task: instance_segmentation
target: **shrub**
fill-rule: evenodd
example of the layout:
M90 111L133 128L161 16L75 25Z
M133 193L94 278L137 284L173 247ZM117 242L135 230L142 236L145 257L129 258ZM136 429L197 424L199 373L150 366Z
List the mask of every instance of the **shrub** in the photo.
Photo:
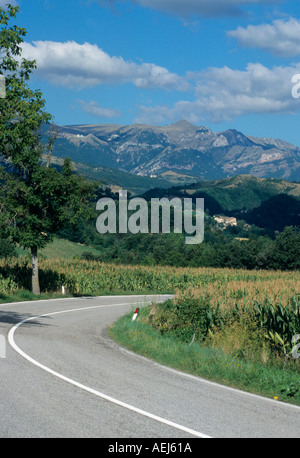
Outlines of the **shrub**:
M216 318L216 310L213 309L211 305L209 296L205 295L195 298L191 294L187 293L181 295L173 300L169 300L159 306L153 305L149 315L152 326L160 330L161 333L166 333L171 334L177 337L181 340L186 341L193 339L197 336L197 340L203 341L207 335L208 331L212 326Z

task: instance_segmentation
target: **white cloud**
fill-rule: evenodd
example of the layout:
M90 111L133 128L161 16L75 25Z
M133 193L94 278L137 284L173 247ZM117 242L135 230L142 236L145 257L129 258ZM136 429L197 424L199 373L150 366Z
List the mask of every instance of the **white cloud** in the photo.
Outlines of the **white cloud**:
M221 122L233 119L237 117L249 114L260 114L275 113L280 114L295 113L300 111L300 103L292 97L291 91L293 86L292 81L293 74L300 74L300 63L289 67L275 67L271 69L257 63L248 65L245 71L235 70L227 67L219 68L212 68L197 74L190 73L190 78L194 78L196 86L194 101L180 100L173 107L162 106L150 107L142 106L137 121L142 122L167 122L184 118L192 122L206 121Z
M78 101L84 111L96 117L105 118L111 118L118 117L122 116L120 110L116 110L111 108L106 108L99 106L98 102L92 101L88 102L81 100Z
M187 17L193 15L199 15L215 17L229 15L238 15L242 13L242 7L252 4L278 3L279 0L131 0L132 3L145 7L177 15L181 17ZM116 3L117 0L97 0L99 4L111 4Z
M256 26L250 25L246 28L239 27L235 30L228 32L228 35L237 39L240 45L246 47L256 47L267 51L275 55L283 57L291 57L300 55L300 21L294 18L290 18L287 20L275 20L272 24L264 24Z
M36 73L39 78L48 80L53 84L69 88L75 88L80 89L88 87L92 87L103 84L120 84L131 82L139 88L154 88L184 90L188 89L188 84L185 79L176 74L170 72L165 68L149 63L136 64L130 61L126 61L121 57L112 57L97 46L89 43L79 44L73 41L64 42L42 41L37 41L32 44L26 42L22 46L23 49L22 56L28 59L33 59L37 61L37 69Z

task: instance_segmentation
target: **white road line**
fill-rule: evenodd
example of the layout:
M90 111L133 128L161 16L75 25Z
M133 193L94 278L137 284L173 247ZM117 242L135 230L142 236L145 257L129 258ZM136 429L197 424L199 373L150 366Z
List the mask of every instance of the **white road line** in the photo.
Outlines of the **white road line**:
M6 302L0 303L0 307L5 307L25 305L37 305L42 302L46 302L49 303L59 301L78 301L78 299L84 300L88 299L88 300L92 299L93 300L102 299L109 298L107 299L116 298L128 298L133 297L140 300L144 300L148 299L153 298L154 300L160 297L162 297L166 300L171 297L175 296L171 294L158 294L156 295L146 294L144 295L121 295L113 296L115 295L103 296L92 296L72 297L58 297L54 299L42 299L25 301L13 302ZM130 305L131 303L127 304L125 305Z
M48 316L85 310L89 310L97 308L110 307L125 305L132 305L129 303L124 303L120 304L100 305L95 306L72 309L54 312L28 318L18 323L10 329L8 336L8 342L14 349L17 352L23 357L33 364L51 374L77 387L97 396L122 407L149 418L200 438L212 438L209 436L204 434L161 417L153 414L116 399L67 377L59 373L40 363L32 358L18 347L14 339L14 334L18 327L27 322L33 320Z

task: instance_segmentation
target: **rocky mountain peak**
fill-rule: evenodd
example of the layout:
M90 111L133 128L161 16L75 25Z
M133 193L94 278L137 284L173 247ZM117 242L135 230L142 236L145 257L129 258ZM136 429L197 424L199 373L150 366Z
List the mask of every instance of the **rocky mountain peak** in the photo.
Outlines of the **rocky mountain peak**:
M105 166L144 176L163 174L170 171L182 174L188 174L200 179L218 179L230 176L245 174L263 178L282 178L288 180L300 181L300 148L284 141L248 136L234 129L216 133L207 127L195 125L186 120L181 120L167 126L154 126L139 124L123 126L119 125L90 125L65 126L59 130L59 136L54 145L54 155L58 157L68 157L72 160L86 163L95 166Z
M195 125L184 119L182 120L180 120L174 123L167 127L171 128L183 129L190 129L197 130L197 128Z

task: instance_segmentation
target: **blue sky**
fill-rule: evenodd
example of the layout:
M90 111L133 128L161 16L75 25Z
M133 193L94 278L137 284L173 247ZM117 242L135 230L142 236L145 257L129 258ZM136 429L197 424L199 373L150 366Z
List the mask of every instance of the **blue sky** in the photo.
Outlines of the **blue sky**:
M234 128L252 136L279 138L300 146L300 98L292 97L292 76L300 74L300 20L299 1L283 0L63 0L12 0L22 8L16 22L28 30L23 49L24 57L37 60L38 67L30 82L31 87L41 89L47 102L47 109L54 117L55 122L61 125L80 124L121 124L144 123L158 125L169 124L185 118L196 125L205 125L216 131ZM0 0L1 7L9 0Z

